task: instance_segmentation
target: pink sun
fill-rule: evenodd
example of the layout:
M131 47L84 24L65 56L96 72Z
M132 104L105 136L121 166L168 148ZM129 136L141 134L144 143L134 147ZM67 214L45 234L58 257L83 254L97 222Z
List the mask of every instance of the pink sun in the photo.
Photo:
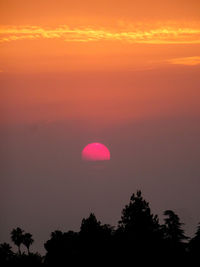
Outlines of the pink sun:
M110 160L110 152L108 148L104 145L100 143L91 143L86 146L85 147L82 151L82 160L87 161L101 161Z

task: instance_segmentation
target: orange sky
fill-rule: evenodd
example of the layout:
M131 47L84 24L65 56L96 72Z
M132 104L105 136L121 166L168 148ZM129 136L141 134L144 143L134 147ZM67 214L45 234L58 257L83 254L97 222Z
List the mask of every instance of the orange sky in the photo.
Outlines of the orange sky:
M44 1L37 0L33 1L19 0L1 0L1 18L2 24L10 24L14 25L25 24L36 24L49 26L68 23L70 20L75 24L85 23L100 24L106 26L111 23L116 23L116 21L125 20L131 21L146 20L147 22L150 20L184 20L182 21L191 20L199 20L199 12L200 4L198 0L169 0L165 1L153 0L145 1L147 0L118 0L117 2L114 0L95 0L97 1L87 0L83 1L79 0L70 1L64 0L52 1L54 0L42 0Z
M147 1L109 1L52 1L48 0L38 1L8 0L1 2L0 16L1 20L0 29L1 61L0 70L4 72L11 71L19 71L23 72L32 71L60 71L94 69L100 70L111 69L129 69L142 66L151 67L157 64L174 63L173 58L184 58L184 63L187 64L187 57L195 63L199 64L200 30L199 12L200 6L199 1L193 0L159 1L155 0Z
M200 1L159 1L155 0L147 1L80 1L10 1L1 1L0 50L0 76L2 80L2 94L4 121L10 118L28 121L43 119L50 120L73 118L85 119L89 118L93 121L99 117L103 120L113 121L152 116L178 114L196 113L198 109L195 104L197 91L196 86L200 60L200 24L199 17ZM179 69L185 77L186 67L189 71L191 76L195 81L195 88L181 88L188 83L179 77ZM172 72L178 86L172 83L167 87L167 78ZM173 99L172 109L169 100ZM127 71L127 77L123 76ZM163 86L163 79L166 80ZM190 99L190 104L186 103Z

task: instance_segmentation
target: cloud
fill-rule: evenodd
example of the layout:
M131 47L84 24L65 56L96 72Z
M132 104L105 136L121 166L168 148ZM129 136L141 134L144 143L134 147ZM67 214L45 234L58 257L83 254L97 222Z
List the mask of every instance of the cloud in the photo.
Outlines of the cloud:
M0 26L0 42L8 42L20 40L51 39L60 39L66 42L87 42L110 41L116 41L133 43L154 44L200 44L200 27L181 27L178 25L167 26L150 25L150 26L138 24L136 25L132 25L123 29L122 28L112 29L93 27L76 27L74 28L67 25L64 25L53 28L47 28L36 26Z
M193 56L191 57L187 57L175 58L168 60L168 63L178 65L185 65L192 66L199 65L200 63L200 56Z

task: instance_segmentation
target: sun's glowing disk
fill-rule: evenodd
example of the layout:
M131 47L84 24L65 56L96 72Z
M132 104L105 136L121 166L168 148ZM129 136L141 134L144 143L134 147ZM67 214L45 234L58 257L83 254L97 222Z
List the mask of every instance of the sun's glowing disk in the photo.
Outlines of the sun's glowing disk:
M82 160L87 161L101 161L110 160L110 152L106 146L100 143L91 143L86 146L85 147L82 151Z

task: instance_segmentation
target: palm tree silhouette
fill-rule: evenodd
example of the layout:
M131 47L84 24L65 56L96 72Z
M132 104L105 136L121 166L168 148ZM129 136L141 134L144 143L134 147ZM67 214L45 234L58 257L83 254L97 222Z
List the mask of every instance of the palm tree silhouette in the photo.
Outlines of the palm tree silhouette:
M18 248L18 252L21 256L21 251L20 247L23 242L23 232L24 232L21 228L17 227L17 228L12 230L11 234L11 238L14 243Z
M30 249L29 251L30 246L34 241L32 237L32 234L28 233L25 233L23 236L23 240L22 241L23 245L27 248L28 254L30 254Z

